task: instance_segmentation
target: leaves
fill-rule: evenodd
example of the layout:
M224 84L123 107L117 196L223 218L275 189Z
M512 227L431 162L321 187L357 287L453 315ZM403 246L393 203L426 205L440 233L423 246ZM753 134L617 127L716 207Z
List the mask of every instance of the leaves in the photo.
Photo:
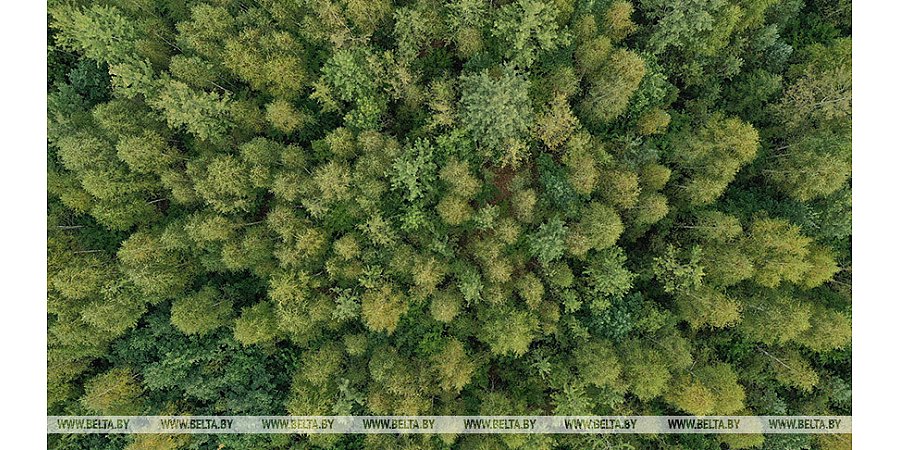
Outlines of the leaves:
M48 42L48 414L175 414L672 415L850 413L851 349L851 51L849 5L720 0L556 1L405 1L326 0L186 3L50 2ZM418 438L320 436L304 438L198 435L189 442L144 437L129 443L133 448L307 448L543 448L632 447L636 448L803 447L833 443L780 437L634 436L608 442L568 436L450 436ZM49 438L50 448L121 447L116 437Z
M527 157L524 152L524 139L532 122L533 112L528 96L529 83L527 79L517 73L513 69L504 67L501 71L499 77L494 76L485 70L472 74L461 76L462 94L460 101L461 118L463 126L478 144L484 147L483 154L485 158L498 157L504 165L515 166Z

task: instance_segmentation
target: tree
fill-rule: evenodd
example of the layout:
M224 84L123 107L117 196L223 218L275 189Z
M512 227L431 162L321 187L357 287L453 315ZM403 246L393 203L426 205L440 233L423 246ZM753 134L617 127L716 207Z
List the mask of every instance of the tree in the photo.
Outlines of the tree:
M206 334L228 323L232 315L232 301L221 298L221 294L214 287L204 286L201 290L191 295L177 299L172 303L171 320L173 325L186 334Z
M60 266L49 271L48 285L68 299L77 300L84 300L98 295L102 291L105 280L115 276L115 272L110 269L109 262L90 254L86 254L72 260L72 264Z
M322 68L322 81L326 84L314 94L320 102L327 106L332 92L337 99L346 102L354 102L355 108L344 115L345 124L356 129L380 129L381 115L386 107L386 100L379 90L379 84L372 78L372 74L377 71L373 55L366 49L358 49L351 50L338 50Z
M284 133L290 134L300 129L309 123L310 119L307 115L298 110L289 102L283 99L277 99L266 106L266 118L272 125L276 129Z
M637 203L640 193L640 188L637 174L633 172L621 170L603 170L599 176L602 181L601 196L606 203L621 210L625 210L633 208Z
M196 268L192 260L181 254L178 250L170 248L157 236L146 231L138 231L123 242L117 253L117 258L120 262L124 273L141 291L152 297L170 298L183 292L193 278Z
M433 151L430 141L418 140L411 146L407 147L393 163L391 177L391 184L393 189L403 191L404 198L408 201L412 202L426 195L431 189L436 180L436 165L433 160Z
M631 18L634 8L631 2L618 0L610 4L604 15L604 34L617 41L623 39L638 29Z
M486 4L477 0L455 0L448 3L446 7L449 13L447 19L448 26L453 35L460 55L464 58L470 58L482 50L484 46L484 34L481 29L488 23L489 10Z
M345 13L350 22L364 35L372 35L380 25L390 16L393 6L389 0L368 1L354 0L349 0L346 4Z
M162 173L178 159L177 151L169 147L164 137L155 131L149 130L140 135L121 138L116 145L116 151L119 158L128 165L131 170L140 173Z
M725 415L734 413L744 408L745 390L738 382L737 376L731 366L725 363L715 363L695 369L690 373L676 378L672 388L666 395L667 401L679 408L694 415Z
M591 411L594 405L594 401L590 398L582 385L573 383L563 385L561 390L552 394L551 397L555 405L554 410L554 414L562 416L571 415L573 416L584 415Z
M832 279L832 277L840 271L839 267L830 248L818 245L811 245L807 257L810 265L810 269L805 275L802 284L805 288L814 288Z
M680 318L686 321L695 329L707 326L718 328L727 327L740 322L743 306L741 302L719 290L714 286L704 282L707 278L706 267L702 262L705 252L699 247L694 247L688 252L680 252L670 244L663 255L654 259L654 274L663 285L664 290L674 296L676 309ZM687 253L688 260L683 262L683 253Z
M336 345L328 345L316 350L311 350L304 353L303 360L298 377L304 379L313 385L322 388L326 386L337 373L341 370L342 360L342 353Z
M444 222L450 225L460 225L473 218L474 212L468 201L464 198L452 194L445 197L437 204L436 208L439 215Z
M307 84L309 76L306 68L305 49L295 37L286 31L270 28L266 23L247 25L237 36L230 36L225 40L222 56L223 65L249 84L254 89L264 91L274 96L289 99L295 97Z
M794 350L787 350L776 355L770 353L766 355L770 361L769 365L777 382L785 386L795 388L800 391L810 393L819 382L819 375L810 365L808 361L798 352Z
M112 64L135 58L135 41L137 37L137 31L133 22L122 14L118 8L109 6L93 5L89 8L79 8L73 5L65 4L57 4L48 10L53 20L52 26L59 31L55 36L58 44L64 48L82 51L88 58Z
M424 52L426 47L441 37L444 31L443 24L433 8L427 2L416 2L415 6L399 8L394 12L394 34L397 41L397 53L402 61L411 61Z
M626 110L629 100L638 87L646 72L644 60L636 53L623 49L617 49L611 53L607 60L598 68L592 78L590 87L584 99L579 106L580 115L592 123L600 123L607 122L618 117Z
M586 75L598 73L603 68L604 64L608 59L613 49L613 44L610 38L606 36L596 36L578 43L575 52L575 62L579 72Z
M183 82L175 80L168 80L162 84L157 96L149 100L150 105L162 111L165 118L170 127L177 129L183 127L190 133L202 140L218 141L224 138L226 133L232 125L229 106L230 98L229 94L221 95L215 93L195 90Z
M519 67L526 68L532 65L544 52L551 52L561 47L568 45L570 38L565 31L559 30L557 18L559 13L554 4L550 4L531 0L519 0L502 7L494 24L493 34L501 42L505 57Z
M486 70L462 76L460 80L462 93L459 105L462 125L477 143L483 147L482 154L484 158L498 158L503 165L515 166L528 157L524 154L525 138L533 119L533 111L528 94L530 84L527 79L508 67L503 67L497 77Z
M665 111L659 108L654 108L639 117L636 125L640 134L645 135L650 135L657 134L665 130L671 122L671 115Z
M831 194L842 187L851 174L850 137L850 124L852 90L851 75L851 42L849 38L836 39L829 45L816 44L807 49L801 61L790 68L788 72L790 82L780 102L771 109L785 126L780 130L776 130L773 137L779 144L767 160L768 166L765 172L784 193L800 201L806 201Z
M851 62L852 43L850 38L841 38L828 45L816 44L807 50L807 60L792 67L788 74L795 76L794 82L787 89L780 102L774 109L790 130L814 124L813 129L838 125L839 129L847 125L846 119L850 116L852 103Z
M682 186L683 194L691 205L705 205L714 202L732 181L740 168L755 157L759 144L759 135L752 125L743 122L736 118L727 118L721 114L713 114L708 118L700 129L695 132L685 132L679 141L678 151L674 156L674 161L682 170L686 179Z
M440 180L449 185L451 192L464 198L472 198L478 193L481 187L481 181L472 174L468 163L454 159L451 159L440 171L439 176Z
M105 282L98 297L90 301L81 312L81 316L85 322L100 330L107 332L111 337L118 337L135 327L147 310L147 300L133 284L122 278L116 277ZM150 301L155 303L155 298Z
M641 0L640 5L649 18L657 21L649 38L648 43L655 53L660 53L672 47L685 54L695 52L701 55L712 55L725 46L736 25L742 11L740 7L723 0L685 0L673 2L667 2L659 0Z
M766 170L766 174L788 195L800 201L808 201L812 199L829 195L841 188L851 175L851 144L849 135L842 135L826 130L826 131L807 133L788 145L784 152L772 156L772 168Z
M85 408L100 415L122 416L137 415L144 411L141 397L143 390L132 371L125 368L115 368L91 379L85 386L85 394L81 401Z
M201 89L208 89L219 87L220 79L226 77L222 69L206 59L198 56L188 56L181 54L171 57L169 64L169 70L173 77L185 83L194 88Z
M584 272L583 277L593 297L607 299L620 299L631 290L635 275L625 267L626 255L620 247L615 246L599 251L592 255Z
M655 163L651 163L641 168L639 175L639 179L641 186L643 192L653 192L662 190L668 182L672 174L671 169L663 165Z
M737 300L709 286L704 286L697 289L687 290L676 294L676 307L679 315L689 323L693 328L697 329L707 325L714 328L724 328L738 323L741 319L742 304Z
M363 323L371 330L377 332L385 332L391 335L396 329L402 316L407 313L408 307L407 301L402 294L397 292L391 285L386 284L375 288L366 290L361 297L362 303L362 315Z
M577 256L583 256L589 249L601 250L614 245L623 231L624 227L618 214L611 207L599 202L593 202L587 206L581 219L570 235L568 242L569 250Z
M795 340L811 327L812 308L809 303L798 298L794 298L783 292L771 291L762 291L747 299L743 320L739 326L739 330L752 340L769 345L784 344Z
M810 327L801 333L796 340L800 344L816 352L823 352L843 348L849 344L851 339L851 327L850 318L844 313L817 304L813 305L809 321Z
M589 196L594 192L601 177L601 173L597 166L607 160L608 156L600 145L586 132L578 132L568 141L561 161L566 166L567 180L572 189L578 194Z
M658 222L668 215L670 211L667 198L663 195L658 193L650 193L639 196L637 204L631 212L632 219L636 225L640 226L651 225Z
M811 267L808 257L811 240L802 234L800 228L784 220L778 219L758 219L751 224L749 237L747 241L746 248L754 262L754 278L759 284L769 287L777 287L783 281L798 283L802 282L805 274L809 271Z
M415 286L423 295L429 295L436 291L438 285L442 283L446 275L445 265L435 257L421 256L414 259L415 264L412 270L412 279Z
M561 256L565 250L565 241L567 232L567 228L562 220L558 218L554 218L539 226L536 232L529 238L529 247L531 252L541 263L545 265L553 261Z
M547 146L550 150L555 150L562 146L580 125L577 118L572 112L567 97L561 94L556 94L551 101L547 108L535 118L534 127L534 132L537 138Z
M622 369L618 357L612 344L607 341L593 341L579 347L574 354L574 358L578 372L584 382L599 387L609 386L611 387L618 384Z
M496 355L511 355L517 357L524 355L532 341L537 337L538 321L536 317L529 312L507 308L492 308L486 312L479 339L489 345L492 353Z
M447 323L451 323L455 317L459 315L462 309L462 303L463 299L460 294L455 291L447 290L442 290L435 293L431 300L430 311L432 318L440 322Z
M202 3L192 7L190 13L190 19L179 22L176 26L177 30L178 45L184 48L189 49L213 61L220 60L226 39L233 35L236 24L234 18L225 7Z
M250 307L245 307L241 312L240 316L235 320L234 329L234 339L245 345L264 344L272 341L276 339L277 334L275 313L271 303L265 301L261 301Z
M642 400L649 400L657 397L663 393L672 376L668 369L662 356L658 351L633 341L622 347L621 356L623 368L623 378L629 385L629 390Z
M468 356L462 343L455 339L451 339L444 346L442 351L434 356L433 359L440 383L441 389L445 391L459 393L470 381L476 369L475 362Z
M520 296L525 302L530 309L536 309L540 304L543 299L545 289L539 278L532 273L528 272L519 279L517 286Z
M274 321L278 332L286 336L299 345L306 345L309 341L317 338L323 322L333 319L336 313L335 302L330 297L314 291L318 286L318 282L306 272L281 268L270 275L269 282L268 296L274 305ZM348 301L353 302L352 298Z
M250 209L257 193L250 177L250 169L245 162L230 154L215 157L202 165L188 166L189 174L193 175L196 192L210 205L218 211L225 213L244 212Z

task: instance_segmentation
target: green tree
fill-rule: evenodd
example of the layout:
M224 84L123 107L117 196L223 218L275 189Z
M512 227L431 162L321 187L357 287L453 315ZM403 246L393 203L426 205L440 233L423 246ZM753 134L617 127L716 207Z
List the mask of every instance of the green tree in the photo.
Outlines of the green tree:
M494 25L493 34L499 41L505 57L519 67L526 68L530 66L541 57L542 53L551 52L561 47L568 45L570 38L564 30L560 30L558 18L559 13L554 3L547 3L531 0L519 0L501 7Z
M666 388L672 376L661 353L654 349L633 341L623 346L620 354L623 370L623 378L629 385L629 390L640 399L649 400L660 396Z
M193 176L196 191L210 206L223 213L245 212L250 209L257 193L250 177L250 169L245 162L232 155L227 154L215 157L204 164L197 164L188 167L189 173Z
M603 64L592 74L590 87L579 106L580 115L592 123L601 123L610 121L624 113L633 94L637 89L646 72L644 60L637 54L631 51L623 49L614 50Z
M725 0L683 0L672 2L667 2L660 0L640 0L640 4L648 18L657 21L648 40L650 46L655 52L660 53L671 47L685 54L695 52L701 55L711 55L719 51L728 43L728 39L733 32L741 15L741 7Z
M263 90L275 96L289 99L297 95L305 86L308 81L308 76L305 64L305 50L301 43L289 33L279 30L268 29L264 24L257 28L245 28L238 36L228 38L225 42L223 56L223 64L236 75L250 84L254 89Z
M476 369L476 365L472 358L468 356L462 343L455 339L451 339L444 346L440 353L436 354L433 359L440 383L441 390L458 393L469 383Z
M723 363L716 363L694 369L691 373L678 377L674 381L671 389L666 396L666 400L680 409L695 415L705 415L716 414L721 415L732 414L744 408L745 389L738 382L737 375L729 364Z
M277 99L266 106L266 118L272 125L275 129L288 134L295 132L310 122L310 118L305 114L297 109L289 102L283 99Z
M540 225L535 233L529 238L529 247L531 252L541 263L545 265L562 256L565 250L565 241L568 230L563 221L557 217L552 219L545 223Z
M673 156L673 160L682 171L685 178L681 185L682 193L688 202L693 205L703 205L711 203L719 197L733 180L739 169L755 157L759 144L759 134L752 126L736 118L727 118L721 114L712 114L697 131L683 132L678 141L678 151Z
M402 317L407 311L409 306L405 297L402 293L397 292L391 285L386 284L372 289L366 290L361 297L362 313L363 323L371 330L377 332L385 332L390 335L395 331Z
M182 82L175 80L168 80L162 84L158 96L149 100L150 105L162 111L165 118L170 127L177 129L183 127L190 133L202 140L218 141L224 138L227 132L232 125L229 106L230 98L228 94L222 95L212 92L199 91Z
M489 346L493 354L500 355L509 355L520 357L526 353L532 341L537 337L538 321L536 317L529 312L506 308L494 308L485 312L484 322L479 338Z
M90 411L103 415L139 415L144 409L143 402L141 397L143 390L134 373L126 368L115 368L91 379L85 386L85 393L81 400L82 405Z
M378 82L372 78L373 73L377 72L375 57L368 50L358 48L353 50L338 50L322 68L322 80L325 84L322 88L316 87L315 98L327 107L332 95L338 100L346 102L353 102L355 107L344 115L344 122L352 128L361 129L379 129L382 114L386 108L386 99L380 91Z
M116 145L116 151L119 158L128 165L131 170L141 173L162 173L179 158L177 151L169 146L164 137L155 131L147 130L141 135L127 137L120 139Z
M447 290L442 290L435 293L431 300L430 309L431 317L440 322L450 323L459 315L462 309L462 303L463 299L461 295L455 291Z
M235 320L234 327L234 339L245 345L263 344L275 340L277 336L277 324L274 310L271 303L262 301L250 307L245 307L241 312L240 316Z
M110 6L93 5L88 8L80 8L71 4L55 4L49 11L52 21L52 26L59 31L55 36L57 43L64 48L81 51L90 59L106 62L111 64L128 60L135 57L135 42L138 33L133 21L124 15L118 8Z
M401 60L410 61L414 59L435 41L444 34L443 24L435 9L427 2L417 2L414 6L397 9L394 14L394 34L397 41L397 52Z
M504 66L497 77L487 70L462 76L461 81L462 95L460 101L460 110L462 125L473 138L483 149L481 154L486 158L498 158L502 165L516 166L527 157L525 140L534 115L528 93L530 84L527 79L510 68Z
M581 219L573 229L573 231L569 236L568 242L569 250L577 256L582 256L590 249L602 250L615 244L624 229L621 219L614 209L600 202L593 202L586 207Z
M805 201L829 195L841 188L851 175L851 144L849 135L840 135L830 131L807 133L787 145L783 152L771 156L772 167L766 170L766 174L788 195L800 201Z
M810 328L810 321L812 314L812 309L810 304L802 299L791 296L784 292L772 291L762 291L751 297L747 298L745 312L741 323L738 328L743 333L752 340L769 345L785 344L795 340Z
M778 219L758 219L751 224L746 247L754 263L754 280L763 286L776 287L783 281L801 283L811 267L808 257L811 240L802 234L800 228L784 220Z
M795 340L800 344L816 352L823 352L843 348L849 344L851 339L851 327L850 318L844 313L817 304L812 306L812 312L809 320L810 326Z
M117 258L120 262L124 273L142 292L152 297L172 297L183 292L193 278L197 269L192 259L185 256L179 251L166 244L160 237L145 231L138 231L122 242L117 254Z
M176 299L172 304L171 319L173 325L186 334L206 334L228 323L232 315L232 302L227 299L223 299L221 293L211 286L204 286L201 290L188 296Z
M618 384L622 369L618 357L612 344L607 341L593 341L589 343L578 347L574 354L574 359L579 374L585 382L598 387L610 386L611 387Z

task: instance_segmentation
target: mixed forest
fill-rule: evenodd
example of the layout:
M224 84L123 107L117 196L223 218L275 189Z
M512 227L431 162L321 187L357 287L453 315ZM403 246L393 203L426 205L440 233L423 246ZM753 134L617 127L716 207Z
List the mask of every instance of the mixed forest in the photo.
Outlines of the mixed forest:
M851 414L851 6L846 0L52 0L48 4L47 413L54 415L847 415ZM768 449L850 449L847 435L427 435L210 435L53 435L47 441L55 449Z

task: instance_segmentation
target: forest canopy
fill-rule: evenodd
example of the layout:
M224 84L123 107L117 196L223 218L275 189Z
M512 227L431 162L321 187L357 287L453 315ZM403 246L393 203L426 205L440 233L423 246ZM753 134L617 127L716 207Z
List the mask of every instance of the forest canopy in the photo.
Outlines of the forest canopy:
M849 0L50 0L48 22L48 237L48 415L849 415L851 406L851 9ZM58 435L48 438L52 449L587 449L850 449L849 437L830 435L318 435Z

